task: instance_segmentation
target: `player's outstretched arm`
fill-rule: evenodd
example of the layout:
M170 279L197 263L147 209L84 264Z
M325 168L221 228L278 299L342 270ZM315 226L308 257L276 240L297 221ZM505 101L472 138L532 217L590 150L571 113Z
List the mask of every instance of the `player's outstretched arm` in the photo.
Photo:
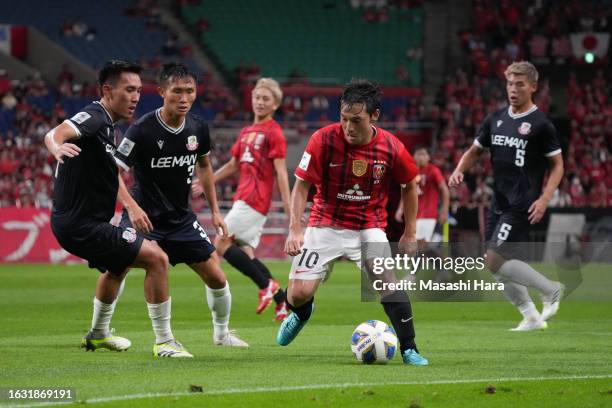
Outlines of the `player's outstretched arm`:
M119 170L118 181L119 179L119 186L117 198L119 202L126 210L132 226L140 233L147 233L154 230L152 223L145 212L132 197L127 188L121 174L121 170Z
M399 249L405 253L412 254L416 251L416 218L418 210L418 197L416 177L413 180L401 188L401 200L403 209L405 226L404 228L404 232L399 242Z
M220 212L215 187L215 177L213 173L211 164L208 156L202 156L197 160L196 173L212 213L212 222L218 234L226 236L228 235L227 227Z
M239 171L240 167L238 161L233 157L216 171L214 173L214 182L217 183L231 176Z
M290 193L288 180L288 176L285 158L275 158L273 162L276 172L277 182L283 205L284 210L286 215L290 217Z
M62 123L51 130L45 135L45 144L50 153L52 154L59 163L64 163L63 157L76 157L81 151L80 147L72 143L67 143L67 141L75 139L79 137L75 129L66 123Z
M545 212L549 202L554 192L558 187L564 173L564 166L561 152L558 154L548 158L549 162L549 174L548 179L541 196L537 200L533 202L528 211L529 213L529 220L531 224L536 224L541 220Z
M304 242L301 221L306 205L308 194L311 184L311 183L297 178L291 194L289 233L285 245L285 251L288 255L293 256L300 254Z
M449 179L449 187L455 187L462 183L464 178L464 172L471 168L479 157L484 149L474 144L463 154L456 168L453 172Z

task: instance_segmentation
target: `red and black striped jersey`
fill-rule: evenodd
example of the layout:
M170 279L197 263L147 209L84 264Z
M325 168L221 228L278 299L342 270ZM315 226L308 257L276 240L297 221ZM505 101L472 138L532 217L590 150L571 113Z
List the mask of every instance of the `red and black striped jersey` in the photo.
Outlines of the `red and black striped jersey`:
M418 173L414 160L399 140L389 132L379 128L374 128L374 137L367 145L351 145L345 141L342 126L338 123L320 129L313 134L306 148L301 161L295 173L298 178L316 185L316 189L308 225L315 227L328 227L341 229L362 230L370 228L385 228L387 220L386 206L390 183L406 184L414 179Z

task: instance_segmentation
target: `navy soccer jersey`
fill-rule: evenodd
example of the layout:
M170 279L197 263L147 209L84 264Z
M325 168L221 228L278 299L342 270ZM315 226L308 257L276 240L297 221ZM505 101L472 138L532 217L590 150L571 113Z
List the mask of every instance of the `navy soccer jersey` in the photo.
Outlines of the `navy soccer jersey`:
M198 158L209 154L211 145L208 127L201 119L189 113L179 128L172 128L163 121L160 108L145 115L128 129L115 154L116 163L126 170L134 166L135 183L132 193L133 197L150 218L182 219L192 212L189 203L191 180Z
M509 211L526 212L532 204L541 194L544 176L549 165L547 158L561 153L561 148L555 128L545 115L535 105L525 113L513 114L510 107L499 110L487 116L477 133L474 144L490 150L494 182L494 200L496 209L500 211Z
M115 151L114 132L114 125L109 114L101 103L93 102L71 118L64 121L75 130L79 138L68 141L82 148L80 154L72 158L64 157L64 164L58 163L54 185L53 216L64 225L74 225L81 224L85 220L100 221L107 222L113 217L118 188L118 171L113 156Z

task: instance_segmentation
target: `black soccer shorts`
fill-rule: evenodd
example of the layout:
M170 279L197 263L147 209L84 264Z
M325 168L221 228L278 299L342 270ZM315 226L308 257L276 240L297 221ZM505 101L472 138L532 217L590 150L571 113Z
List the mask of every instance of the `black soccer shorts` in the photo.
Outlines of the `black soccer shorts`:
M147 239L157 242L160 247L165 251L169 258L170 263L174 266L179 263L192 264L208 260L212 254L216 249L199 223L195 214L192 212L180 218L164 217L160 217L156 219L151 219L154 229L152 232L142 235ZM125 227L131 227L132 225L126 211L123 211L120 226Z
M487 213L486 221L485 236L488 249L492 249L506 259L521 259L525 254L526 246L529 241L529 233L530 225L527 212L523 212L503 211L499 212L492 208Z
M143 237L137 233L133 228L119 227L114 226L107 222L100 222L86 221L77 225L66 226L58 222L53 222L53 217L51 225L53 232L61 246L69 252L88 261L90 268L95 268L103 272L109 271L112 275L120 275L133 263L139 252L143 242Z

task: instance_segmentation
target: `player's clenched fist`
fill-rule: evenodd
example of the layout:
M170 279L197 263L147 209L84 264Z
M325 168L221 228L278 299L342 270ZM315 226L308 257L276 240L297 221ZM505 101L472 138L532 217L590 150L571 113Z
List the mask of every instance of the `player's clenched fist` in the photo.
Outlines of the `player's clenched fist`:
M304 243L304 236L301 231L297 232L298 231L290 231L285 244L285 252L291 256L295 256L301 253L301 249Z

